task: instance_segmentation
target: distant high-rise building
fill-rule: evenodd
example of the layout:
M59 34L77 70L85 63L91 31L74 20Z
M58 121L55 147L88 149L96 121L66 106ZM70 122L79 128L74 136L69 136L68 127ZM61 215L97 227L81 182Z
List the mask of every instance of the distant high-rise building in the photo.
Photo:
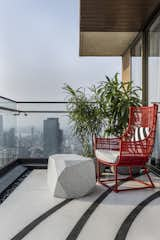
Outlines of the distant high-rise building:
M0 146L4 145L3 144L3 117L4 116L0 115Z
M10 128L6 133L5 131L4 138L4 143L5 147L12 148L16 148L17 144L16 143L16 137L15 128Z
M34 127L31 127L31 146L35 145L34 144L34 129L35 131Z
M52 154L59 153L61 152L62 138L62 130L60 130L59 123L59 119L57 118L49 118L45 120L44 119L43 126L43 137L44 149L44 153L45 157L47 157Z

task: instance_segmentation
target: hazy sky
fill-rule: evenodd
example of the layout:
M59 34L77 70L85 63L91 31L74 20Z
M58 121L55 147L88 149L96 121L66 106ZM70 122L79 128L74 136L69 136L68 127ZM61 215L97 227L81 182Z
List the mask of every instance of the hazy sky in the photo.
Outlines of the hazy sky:
M79 0L0 0L0 87L0 95L12 98L16 100L60 100L64 100L65 95L62 89L63 84L66 82L75 87L85 86L105 79L105 74L111 76L116 72L121 72L121 57L79 57Z

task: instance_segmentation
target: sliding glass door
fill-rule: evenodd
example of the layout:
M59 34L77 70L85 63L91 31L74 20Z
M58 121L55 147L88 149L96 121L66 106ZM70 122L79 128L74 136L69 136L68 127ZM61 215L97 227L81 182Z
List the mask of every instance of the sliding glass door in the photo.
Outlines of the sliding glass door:
M149 30L148 35L148 41L149 45L148 54L148 101L149 103L154 102L160 102L160 16L152 25Z
M148 34L148 103L150 104L154 102L159 103L159 107L160 105L160 16L159 16L149 29ZM158 114L158 120L157 131L156 142L154 151L153 156L155 158L155 162L158 167L160 167L160 119L160 114Z
M131 79L133 82L133 84L142 88L142 39L140 38L132 48L131 51ZM142 97L142 93L140 93L141 98Z

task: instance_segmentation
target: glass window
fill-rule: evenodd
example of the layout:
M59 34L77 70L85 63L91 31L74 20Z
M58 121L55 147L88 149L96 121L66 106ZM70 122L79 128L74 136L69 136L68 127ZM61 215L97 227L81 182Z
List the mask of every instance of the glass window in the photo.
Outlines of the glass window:
M160 17L158 17L154 23L152 25L149 30L148 35L148 83L148 103L150 104L153 102L160 102ZM156 166L157 164L160 168L160 141L159 143L160 135L160 114L158 114L158 121L156 135L156 141L154 151L152 157L156 158Z
M154 102L159 102L160 100L160 16L153 24L150 29L148 35L149 40L148 59L148 97L149 103Z
M131 56L132 54L131 62L132 60L131 65L131 78L134 84L134 85L138 86L142 88L142 39L139 39L135 45L131 50ZM141 94L142 96L142 93Z

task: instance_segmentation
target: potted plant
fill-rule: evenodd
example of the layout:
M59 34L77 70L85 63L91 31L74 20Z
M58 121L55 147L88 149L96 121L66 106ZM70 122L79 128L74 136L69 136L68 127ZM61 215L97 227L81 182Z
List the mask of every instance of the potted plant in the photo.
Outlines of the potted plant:
M126 128L128 123L129 111L129 107L132 106L141 106L141 102L140 95L141 88L137 86L134 86L132 81L126 83L118 80L118 73L116 73L114 77L110 79L107 75L106 77L106 81L101 82L97 87L95 86L92 87L91 90L93 92L94 100L95 100L102 118L105 125L104 130L105 135L108 136L121 136ZM105 119L106 121L103 120Z
M140 87L134 86L132 82L125 83L118 80L118 73L116 73L113 78L106 77L106 81L100 82L97 86L93 85L90 89L90 97L87 97L84 89L80 88L75 90L70 85L65 84L64 88L69 96L68 103L67 107L69 112L69 116L71 120L74 124L74 133L79 139L82 144L83 150L83 154L86 156L93 156L92 140L93 134L97 135L100 133L107 137L117 136L121 136L126 128L128 123L129 107L132 106L141 106L141 100L139 94L141 90Z
M92 138L94 134L98 134L101 129L102 125L102 121L99 117L99 113L100 109L99 109L97 104L92 102L92 97L88 98L85 93L85 89L79 88L75 90L70 86L67 84L65 84L64 88L67 93L69 96L67 108L69 112L69 115L70 119L74 124L73 129L74 133L79 139L82 145L83 155L88 156L93 156L92 139L94 138Z
M129 107L132 106L141 106L141 102L140 95L141 88L133 85L133 82L129 82L125 83L118 80L118 73L116 73L114 77L112 79L106 76L106 81L100 83L98 87L93 86L92 88L92 92L94 92L95 100L100 109L102 119L106 119L104 129L104 135L108 137L113 137L111 136L117 137L121 136L126 128L128 123L129 111ZM128 174L128 168L120 168L119 173ZM139 169L135 168L137 169L132 170L136 173Z

